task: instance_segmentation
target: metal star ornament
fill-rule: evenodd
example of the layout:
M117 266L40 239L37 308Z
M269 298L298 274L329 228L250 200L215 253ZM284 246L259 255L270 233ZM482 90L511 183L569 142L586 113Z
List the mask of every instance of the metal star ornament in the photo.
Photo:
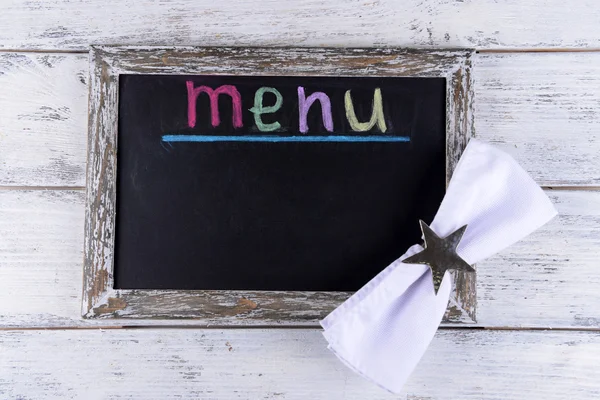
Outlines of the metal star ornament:
M403 260L403 263L412 264L428 264L432 271L435 291L437 293L440 284L446 270L462 270L470 272L476 272L473 268L457 254L456 250L468 225L464 226L444 238L440 238L427 224L419 220L425 243L424 250Z

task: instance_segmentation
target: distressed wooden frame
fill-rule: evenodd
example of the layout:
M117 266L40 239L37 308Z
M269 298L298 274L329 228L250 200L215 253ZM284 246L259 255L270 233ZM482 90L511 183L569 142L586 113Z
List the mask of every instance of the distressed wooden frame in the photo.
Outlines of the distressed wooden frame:
M118 74L199 74L333 76L388 76L445 77L447 82L446 103L446 125L447 141L446 160L447 182L474 129L472 65L473 49L431 50L399 49L273 48L123 47L100 46L90 48L89 122L82 315L86 318L194 319L205 325L315 325L352 293L342 292L140 290L113 289L113 257L115 224L118 112ZM444 321L448 323L475 322L476 297L475 275L458 272L453 275L454 289Z

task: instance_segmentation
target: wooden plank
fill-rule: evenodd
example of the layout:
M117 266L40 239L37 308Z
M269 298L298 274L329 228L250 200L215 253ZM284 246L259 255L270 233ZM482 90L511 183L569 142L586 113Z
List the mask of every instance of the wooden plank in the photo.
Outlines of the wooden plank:
M86 141L85 129L87 105L87 72L84 67L87 57L83 55L61 54L33 54L0 53L0 126L0 185L81 186L84 181Z
M3 398L62 399L164 399L179 398L210 399L389 399L393 396L348 369L327 349L326 342L318 330L269 330L122 329L114 330L22 331L0 332L0 394ZM600 381L596 378L600 364L600 332L496 331L443 330L437 333L431 345L399 397L403 399L502 399L561 400L568 399L597 399L600 394Z
M550 191L549 195L559 211L558 217L528 237L500 254L478 265L477 289L478 297L477 317L479 324L485 326L593 327L600 328L600 268L598 257L600 246L600 191Z
M559 211L559 217L523 241L513 246L494 258L478 264L477 294L478 298L477 320L479 326L496 327L587 327L600 328L600 295L597 289L600 283L596 250L600 247L600 191L549 191ZM150 320L81 320L80 315L82 284L84 193L71 191L11 191L0 191L0 327L43 327L111 325L199 324L194 321ZM243 308L246 313L255 312L251 304L231 302L219 305L225 308ZM228 323L249 324L252 320L233 318Z
M513 155L540 184L547 186L600 186L600 53L537 53L533 54L480 54L473 69L476 76L476 136L494 143Z
M478 54L473 70L475 77L475 124L477 137L498 145L515 156L540 184L550 186L600 186L600 114L597 109L600 102L600 53L513 54ZM85 173L87 119L86 115L88 63L86 54L28 54L0 53L0 86L7 89L0 92L0 185L33 186L85 186Z
M0 326L26 326L39 323L50 326L57 324L68 325L77 322L71 322L79 313L83 268L83 215L84 193L71 191L0 191Z
M363 0L350 2L339 0L325 3L318 0L302 0L291 3L271 0L239 2L216 2L208 0L178 0L166 2L142 1L132 5L124 2L91 0L72 2L66 0L32 1L7 0L3 2L3 11L0 15L0 48L11 49L86 50L89 44L155 45L254 46L284 46L288 45L365 47L372 46L412 46L475 47L485 49L512 48L599 48L600 44L597 28L600 17L600 11L594 1L575 1L566 8L561 0L504 1L484 0L476 2L450 2L442 0L410 0L399 2Z

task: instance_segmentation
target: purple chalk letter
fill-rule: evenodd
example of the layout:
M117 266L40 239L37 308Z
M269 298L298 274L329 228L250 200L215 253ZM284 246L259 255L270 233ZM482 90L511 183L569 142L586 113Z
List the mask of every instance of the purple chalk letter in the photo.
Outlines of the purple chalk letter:
M307 116L309 109L313 103L317 100L320 102L322 111L322 121L327 131L332 132L333 130L333 125L330 100L326 94L322 92L316 92L312 94L307 98L305 98L305 92L303 87L299 86L298 89L299 111L299 129L302 134L308 132L307 120Z

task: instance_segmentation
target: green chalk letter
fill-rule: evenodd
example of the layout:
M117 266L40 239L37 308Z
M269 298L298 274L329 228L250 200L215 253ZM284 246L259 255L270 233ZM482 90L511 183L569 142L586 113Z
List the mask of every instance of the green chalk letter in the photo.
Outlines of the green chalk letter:
M248 110L254 114L254 120L256 125L261 132L271 132L280 128L281 126L279 122L269 123L263 123L261 116L260 114L273 113L279 110L282 104L283 98L279 91L274 88L268 87L261 87L256 91L254 99L254 107ZM265 107L263 104L263 96L265 92L273 93L276 97L276 101L274 105Z
M382 133L384 133L387 129L384 117L382 102L382 98L380 88L376 88L374 92L374 97L372 109L372 115L369 122L359 122L355 113L350 90L346 91L345 96L345 104L346 116L351 127L354 131L363 132L370 130L376 123Z

